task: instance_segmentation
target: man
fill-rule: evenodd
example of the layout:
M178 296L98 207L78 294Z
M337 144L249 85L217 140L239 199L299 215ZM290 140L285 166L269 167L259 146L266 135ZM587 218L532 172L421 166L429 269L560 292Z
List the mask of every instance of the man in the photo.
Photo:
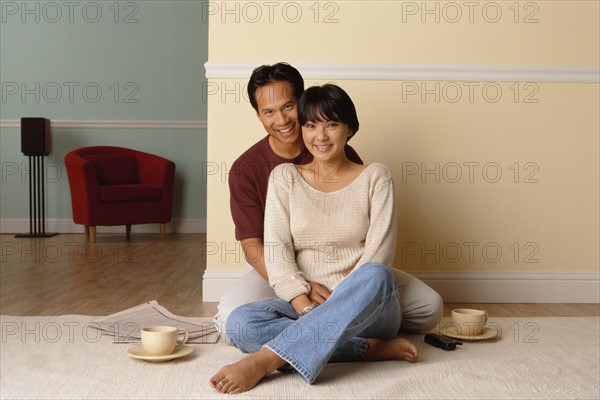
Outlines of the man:
M269 283L264 259L265 255L263 237L264 213L269 176L274 167L283 163L306 164L312 161L312 156L305 147L301 135L301 128L298 121L297 102L304 90L304 80L295 68L285 62L272 65L264 65L254 69L248 84L249 100L268 135L241 155L233 164L229 174L230 204L235 227L235 236L240 242L246 260L252 267L221 299L215 320L224 338L225 324L230 313L239 306L248 303L277 297ZM399 270L393 270L401 296L403 319L402 330L420 332L433 328L442 317L443 304L440 296L421 281ZM319 305L326 301L330 294L328 289L316 282L309 282L311 287L309 297L312 302ZM346 145L345 151L348 159L357 163L364 163L352 147Z

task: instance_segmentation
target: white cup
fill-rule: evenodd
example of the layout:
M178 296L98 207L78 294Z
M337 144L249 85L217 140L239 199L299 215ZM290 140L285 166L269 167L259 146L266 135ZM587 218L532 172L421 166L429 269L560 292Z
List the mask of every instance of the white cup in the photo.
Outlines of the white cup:
M169 326L150 326L142 329L141 334L142 344L146 354L152 356L161 356L171 354L184 346L188 339L189 335L189 331L185 328L181 328ZM183 333L184 336L182 340L178 340L179 333Z
M457 324L461 335L470 336L475 336L481 333L488 319L488 315L485 310L469 309L454 309L452 312L452 318L454 323Z

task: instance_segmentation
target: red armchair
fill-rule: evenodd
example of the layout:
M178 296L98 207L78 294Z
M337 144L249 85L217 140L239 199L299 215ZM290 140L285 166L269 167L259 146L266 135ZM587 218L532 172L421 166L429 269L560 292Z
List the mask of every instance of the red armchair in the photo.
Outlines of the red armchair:
M93 244L96 240L96 226L126 225L126 236L130 238L131 224L160 223L160 238L164 238L167 222L171 221L173 189L175 166L173 162L155 155L125 148L108 146L95 146L77 149L66 154L64 159L69 181L72 203L73 219L75 223L84 225L86 236Z

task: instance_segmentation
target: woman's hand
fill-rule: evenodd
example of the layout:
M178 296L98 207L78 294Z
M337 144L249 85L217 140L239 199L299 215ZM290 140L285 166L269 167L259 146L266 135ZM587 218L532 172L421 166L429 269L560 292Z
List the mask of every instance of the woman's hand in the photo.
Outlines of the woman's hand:
M291 304L297 312L299 312L303 309L313 304L311 300L308 295L302 294L304 295L297 296L296 298L292 299Z
M297 312L299 312L309 306L314 305L318 306L322 304L329 298L330 294L329 290L324 286L316 282L308 281L311 288L309 295L304 294L292 299L291 304Z
M311 290L308 296L311 301L316 304L320 305L328 299L330 295L330 291L324 286L316 282L309 281L309 283Z

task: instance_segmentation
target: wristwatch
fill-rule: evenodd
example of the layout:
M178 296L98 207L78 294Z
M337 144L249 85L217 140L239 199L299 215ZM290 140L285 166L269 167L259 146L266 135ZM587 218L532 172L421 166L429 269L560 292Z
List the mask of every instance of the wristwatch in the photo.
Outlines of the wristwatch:
M308 313L317 307L318 306L314 303L311 303L310 305L304 308L298 312L298 318L300 318Z

